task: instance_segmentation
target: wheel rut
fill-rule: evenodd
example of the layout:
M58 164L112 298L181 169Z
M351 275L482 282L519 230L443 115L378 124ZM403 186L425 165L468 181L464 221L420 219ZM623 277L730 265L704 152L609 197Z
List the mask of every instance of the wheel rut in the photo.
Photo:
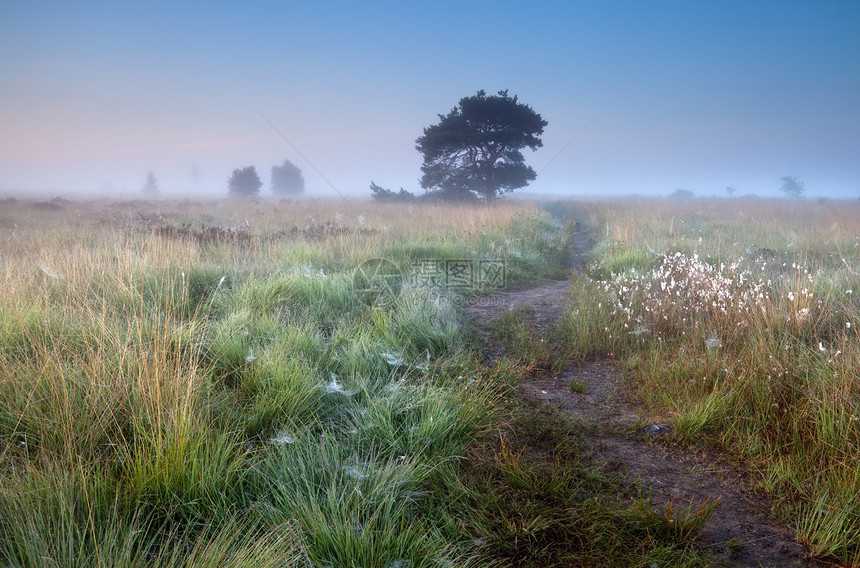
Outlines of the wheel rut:
M744 470L713 451L679 448L668 443L661 434L653 435L646 433L644 426L660 422L660 417L651 415L645 407L634 402L629 394L630 382L636 377L627 377L610 361L600 361L569 367L556 376L540 376L524 381L519 388L519 395L525 399L546 404L561 411L572 421L585 429L597 464L606 471L620 474L636 481L655 508L685 506L718 500L714 513L700 534L698 542L713 566L759 567L763 566L784 567L824 566L808 559L808 551L793 539L790 531L773 521L769 499L754 484ZM569 280L544 283L534 288L496 294L487 302L467 309L475 330L477 342L489 359L503 356L502 349L492 343L491 330L494 321L507 311L520 306L527 307L536 327L543 328L559 322L568 301ZM574 269L578 269L588 240L581 238L574 241L579 254L572 258Z

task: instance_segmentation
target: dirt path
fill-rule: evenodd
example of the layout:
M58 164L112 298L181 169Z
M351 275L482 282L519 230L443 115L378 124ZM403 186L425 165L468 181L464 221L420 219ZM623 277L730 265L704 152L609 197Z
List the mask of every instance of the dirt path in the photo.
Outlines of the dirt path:
M643 407L632 403L625 394L625 377L609 362L599 362L574 367L555 377L541 377L523 383L520 388L521 397L543 402L557 408L587 428L598 462L607 470L627 474L639 480L655 506L665 506L670 502L686 504L716 499L721 500L698 540L715 566L760 567L815 566L806 560L807 550L792 539L788 530L771 522L769 500L759 491L755 490L744 472L713 453L685 451L669 447L659 434L650 436L642 427L656 422ZM490 358L498 355L498 349L491 345L488 331L494 320L507 310L517 306L529 306L539 327L550 325L561 317L566 300L569 281L548 282L533 289L497 294L487 305L469 307L469 312L474 321L479 345L484 346ZM585 386L584 393L571 392L569 385L574 381ZM581 252L588 243L580 239L577 247Z

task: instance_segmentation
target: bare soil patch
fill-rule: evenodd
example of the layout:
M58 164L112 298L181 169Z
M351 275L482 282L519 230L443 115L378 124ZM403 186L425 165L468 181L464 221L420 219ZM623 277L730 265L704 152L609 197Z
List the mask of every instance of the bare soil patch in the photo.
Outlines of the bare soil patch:
M808 558L807 550L793 539L789 530L775 523L771 516L771 504L765 495L755 487L743 469L712 450L690 450L670 444L671 433L647 434L644 427L660 422L660 417L651 416L644 407L632 401L628 393L629 380L610 362L595 362L566 369L557 376L539 376L522 383L518 392L523 398L556 407L586 431L599 466L638 481L654 507L681 506L719 499L715 511L697 540L715 566L761 567L816 566ZM520 306L528 306L537 327L550 326L560 319L568 296L569 280L546 283L534 288L498 294L483 305L469 307L468 311L473 321L478 344L491 359L502 355L501 348L492 344L490 329L494 321L507 310ZM586 243L578 241L580 251Z

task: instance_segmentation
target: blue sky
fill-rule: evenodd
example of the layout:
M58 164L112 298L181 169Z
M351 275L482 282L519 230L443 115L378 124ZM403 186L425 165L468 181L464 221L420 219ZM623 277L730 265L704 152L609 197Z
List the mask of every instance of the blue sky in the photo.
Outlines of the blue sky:
M146 2L0 2L0 191L64 193L107 190L129 197L137 195L151 169L165 193L196 192L223 195L231 169L254 164L268 186L270 168L288 158L303 170L309 194L334 193L309 162L343 195L366 195L371 179L382 186L418 191L421 159L413 144L424 128L476 90L508 89L548 120L543 148L525 158L541 175L526 191L578 194L665 194L682 187L700 194L721 194L731 184L742 194L776 195L781 176L794 175L806 183L809 194L857 197L860 187L860 1L712 1L431 2ZM555 159L568 142L598 114L597 118ZM195 185L190 172L196 164L202 179ZM286 137L288 144L261 118L261 114Z

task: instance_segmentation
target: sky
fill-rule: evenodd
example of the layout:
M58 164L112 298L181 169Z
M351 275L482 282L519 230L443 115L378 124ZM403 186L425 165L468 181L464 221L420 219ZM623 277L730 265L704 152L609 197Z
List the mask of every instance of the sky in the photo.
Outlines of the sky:
M303 170L308 195L368 196L370 182L420 193L421 160L414 141L461 99L482 89L492 94L505 88L548 121L539 151L524 150L526 160L540 175L524 192L566 195L664 195L682 187L699 195L725 195L726 186L735 186L738 195L777 196L782 176L795 176L805 183L808 196L860 197L860 3L856 0L788 0L508 1L364 2L330 1L165 2L0 0L0 193L67 195L85 192L137 198L151 170L164 194L224 195L231 170L254 164L268 191L271 168L288 159Z

